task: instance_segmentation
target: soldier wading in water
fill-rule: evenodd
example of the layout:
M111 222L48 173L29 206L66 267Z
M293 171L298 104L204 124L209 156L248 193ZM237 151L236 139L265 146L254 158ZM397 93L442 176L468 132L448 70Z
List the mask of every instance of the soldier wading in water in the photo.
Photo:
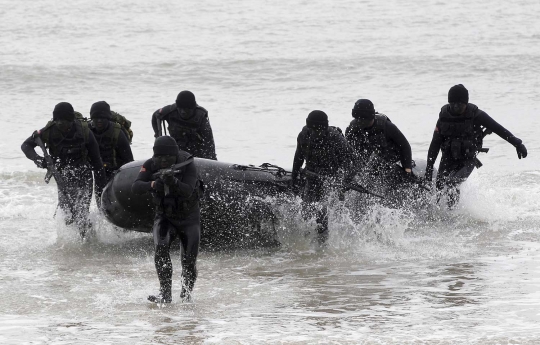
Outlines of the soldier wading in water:
M488 152L483 147L483 139L485 135L493 132L516 148L517 154L519 159L527 157L527 150L521 139L516 137L475 105L469 102L469 92L461 83L450 88L448 95L448 103L442 107L437 121L428 153L425 177L427 181L432 181L433 167L440 150L442 154L436 181L436 188L448 195L448 206L453 207L459 200L459 185L469 177L475 167L480 168L481 164L477 158L478 152Z
M152 125L155 137L163 135L162 130L165 120L168 124L169 135L175 139L180 149L189 153L195 157L217 160L213 135L208 116L208 111L196 103L195 96L191 91L182 91L178 95L175 103L164 107L155 111L152 117Z
M57 172L53 175L56 180L58 189L58 204L64 213L66 225L74 223L78 226L80 234L83 238L91 226L88 217L94 179L92 175L93 170L97 188L102 189L106 183L103 167L98 144L86 121L81 121L75 118L75 113L71 103L61 102L55 106L53 113L53 119L42 129L34 132L32 136L25 140L21 147L26 157L33 161L38 167ZM35 147L41 144L45 146L51 156L54 167L49 166L45 158L35 153Z
M324 244L328 237L328 217L327 206L324 201L332 187L337 187L340 198L344 192L342 187L343 183L352 180L352 151L340 129L329 125L327 114L319 110L313 110L306 119L306 125L299 134L297 140L297 146L293 162L292 181L293 186L297 185L301 168L305 161L305 171L306 183L302 194L303 204L303 213L305 218L315 217L317 225L317 232L319 243Z
M172 283L173 269L170 254L170 246L175 239L180 239L182 250L182 273L181 277L182 287L180 299L189 301L197 276L196 262L198 254L200 238L200 215L199 198L202 193L202 185L196 167L190 154L179 149L174 138L167 136L161 136L156 139L153 147L154 155L144 163L132 188L134 194L151 193L155 204L155 214L153 230L155 249L155 265L160 285L159 293L148 297L149 301L159 303L170 303L172 299Z

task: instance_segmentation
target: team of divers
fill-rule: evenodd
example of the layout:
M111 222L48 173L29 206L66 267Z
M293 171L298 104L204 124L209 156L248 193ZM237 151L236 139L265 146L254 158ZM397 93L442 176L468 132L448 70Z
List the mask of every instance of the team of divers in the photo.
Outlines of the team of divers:
M459 201L459 187L480 164L476 154L488 151L482 146L484 135L494 133L514 146L520 159L527 157L527 150L522 141L469 101L468 90L461 84L451 87L448 93L448 103L441 108L428 152L424 175L415 174L410 143L395 124L385 115L376 111L372 102L367 99L358 99L352 109L352 119L344 134L338 127L330 126L327 114L319 109L310 112L298 137L289 187L302 198L302 215L316 219L318 240L324 244L328 236L328 216L324 201L331 191L342 201L346 192L351 189L369 193L370 186L359 187L358 178L361 174L369 182L379 181L385 195L371 194L396 200L414 186L423 189L431 188L435 162L440 151L442 155L434 186L438 194L450 208ZM217 161L212 129L206 109L198 105L192 91L181 91L174 104L168 105L154 112L151 121L155 136L152 157L145 161L131 187L133 195L151 194L155 207L152 232L155 246L155 265L160 286L160 292L147 298L155 303L170 303L172 299L172 284L173 268L169 252L172 242L177 238L181 241L182 287L180 297L182 301L189 300L197 277L196 263L201 235L201 212L200 199L203 192L203 183L193 157ZM99 100L90 107L90 121L66 102L61 102L54 107L52 120L25 140L21 147L24 154L40 168L47 169L46 181L54 177L58 187L58 204L62 211L66 224L76 224L83 238L91 225L88 217L93 188L99 208L103 190L121 166L134 160L130 146L133 136L131 122L119 113L112 111L108 103ZM38 145L43 156L34 151Z

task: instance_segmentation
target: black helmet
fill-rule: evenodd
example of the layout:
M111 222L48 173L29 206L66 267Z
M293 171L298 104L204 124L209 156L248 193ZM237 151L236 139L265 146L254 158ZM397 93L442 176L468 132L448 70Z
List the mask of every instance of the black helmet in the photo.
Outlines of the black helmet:
M448 103L462 103L467 104L469 100L469 96L468 91L462 84L458 84L451 87L448 93Z
M111 120L112 116L109 104L104 101L100 101L93 104L92 105L90 111L90 116L92 119L97 118L105 118Z
M357 100L352 110L352 117L358 119L367 120L372 121L375 117L375 111L373 103L370 100L366 99L361 99Z
M56 105L53 111L53 120L75 121L75 115L74 110L71 104L67 102L61 102Z
M318 110L313 110L315 111L310 112L307 118L306 119L306 124L308 128L317 129L327 129L329 124L327 114L322 111Z
M178 108L187 108L191 109L196 107L196 102L195 95L191 92L186 90L181 92L180 92L177 97L176 102Z
M177 155L179 152L179 148L174 138L167 136L163 136L156 138L153 148L154 156L167 155Z

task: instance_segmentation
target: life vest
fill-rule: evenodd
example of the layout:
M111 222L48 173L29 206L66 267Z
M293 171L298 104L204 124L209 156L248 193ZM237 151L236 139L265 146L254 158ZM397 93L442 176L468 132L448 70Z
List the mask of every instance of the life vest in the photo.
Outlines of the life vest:
M349 142L357 154L364 159L368 159L373 153L389 163L394 163L400 159L400 151L395 143L387 138L387 123L392 121L385 115L380 113L376 113L374 123L372 127L368 129L363 129L358 126L358 120L356 119L352 120L346 132L346 136Z
M201 144L203 139L199 132L203 126L208 115L208 112L203 107L197 106L195 107L191 116L186 116L186 114L174 104L161 108L156 114L159 120L163 120L168 115L167 122L168 120L168 129L170 136L176 140L180 149L190 151L188 146L193 145Z
M453 159L458 160L470 159L475 157L479 149L482 148L482 132L480 126L474 127L474 120L478 113L478 108L475 104L468 103L464 114L457 116L450 113L450 105L443 106L439 115L439 123L438 128L439 132L443 138L441 149L443 153L450 155Z
M117 153L117 147L119 135L122 130L121 125L115 122L109 121L109 126L104 132L100 133L92 125L90 127L99 146L100 155L102 159L104 168L108 170L115 170L118 168Z
M167 197L162 191L152 191L153 201L156 206L156 212L159 214L163 214L170 218L180 219L185 218L198 203L203 191L203 185L201 179L198 178L196 186L192 194L188 198L183 198L178 195L175 195L172 189ZM185 151L180 151L178 155L176 164L184 162L193 157ZM175 177L180 180L188 165L178 168L179 172L175 173ZM152 173L157 173L160 169L155 168L152 164ZM187 165L195 164L192 162Z
M338 127L330 126L327 131L327 135L318 140L313 138L311 129L306 126L304 126L300 134L299 141L300 148L305 159L305 169L323 175L333 175L337 173L338 169L342 167L341 164L343 160L341 149L345 141L342 131Z
M75 166L80 166L88 164L88 150L86 146L89 140L89 132L90 130L87 123L76 119L73 124L75 128L75 134L71 137L65 137L56 125L54 120L49 121L45 127L40 133L42 139L51 156L58 162L60 166L70 165Z

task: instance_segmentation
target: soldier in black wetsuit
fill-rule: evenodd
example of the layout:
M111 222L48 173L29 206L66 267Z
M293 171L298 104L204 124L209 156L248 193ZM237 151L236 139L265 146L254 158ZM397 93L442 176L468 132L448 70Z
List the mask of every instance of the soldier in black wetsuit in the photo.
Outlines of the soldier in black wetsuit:
M89 126L97 141L106 177L108 182L114 176L114 172L123 165L129 162L133 161L133 156L130 146L129 140L122 128L120 124L112 121L112 115L109 104L104 101L100 101L95 103L91 106L90 113L91 122ZM96 200L99 207L100 201L101 191L96 186Z
M448 104L443 106L440 112L428 153L425 177L428 181L432 181L433 167L439 152L442 151L442 156L437 176L436 185L438 190L446 189L449 197L448 203L451 208L459 201L459 185L467 179L475 167L480 167L481 165L476 157L482 148L484 133L487 129L488 133L493 132L511 144L516 148L519 159L527 157L527 150L522 141L473 104L468 102L469 98L468 90L461 84L451 87L448 94Z
M180 149L189 153L196 157L217 160L213 135L208 116L208 111L197 104L193 93L189 91L182 91L178 95L175 103L164 107L153 113L152 120L152 126L156 137L162 135L161 128L163 121L168 122L168 127L169 135L175 139Z
M160 294L147 297L150 301L158 303L170 303L172 299L172 281L173 269L169 251L171 244L176 238L180 239L182 247L182 290L180 296L182 300L189 300L197 277L196 262L200 239L200 213L199 198L202 191L196 167L190 154L179 149L174 139L168 136L157 137L153 149L155 155L144 163L132 188L134 194L152 193L155 205L155 216L153 230L155 249L155 265L160 285ZM167 175L155 176L162 169L169 168L174 165L177 172Z
M339 128L328 125L328 116L323 111L315 110L308 115L305 125L299 134L297 140L297 146L293 163L292 180L293 186L297 185L301 167L305 163L305 170L319 175L319 177L305 173L306 181L303 193L303 211L305 217L316 217L318 238L320 243L324 243L328 237L328 222L326 206L320 204L326 195L329 187L339 185L352 179L351 175L353 160L352 151ZM337 191L342 194L343 190Z
M113 175L114 171L121 167L121 166L134 160L130 145L129 139L122 127L119 123L113 121L113 116L109 104L103 100L95 103L91 106L90 113L91 122L90 127L97 141L100 148L100 152L107 178L110 179Z
M72 105L65 101L56 105L53 112L53 119L42 129L37 131L22 144L21 148L25 155L40 168L47 168L46 160L35 152L36 143L35 139L39 136L47 148L63 181L63 185L58 184L58 195L59 205L66 215L65 220L66 224L76 223L83 238L90 225L88 216L93 184L92 169L94 173L97 186L102 189L106 182L98 144L92 132L85 121L75 120L75 113Z
M364 165L365 173L373 179L377 177L381 179L385 187L396 188L403 180L403 174L407 174L411 177L413 165L411 147L408 141L399 129L386 116L375 111L373 103L367 99L359 99L355 104L352 110L353 119L345 132L345 137L353 149L359 162ZM401 168L396 164L401 162Z

